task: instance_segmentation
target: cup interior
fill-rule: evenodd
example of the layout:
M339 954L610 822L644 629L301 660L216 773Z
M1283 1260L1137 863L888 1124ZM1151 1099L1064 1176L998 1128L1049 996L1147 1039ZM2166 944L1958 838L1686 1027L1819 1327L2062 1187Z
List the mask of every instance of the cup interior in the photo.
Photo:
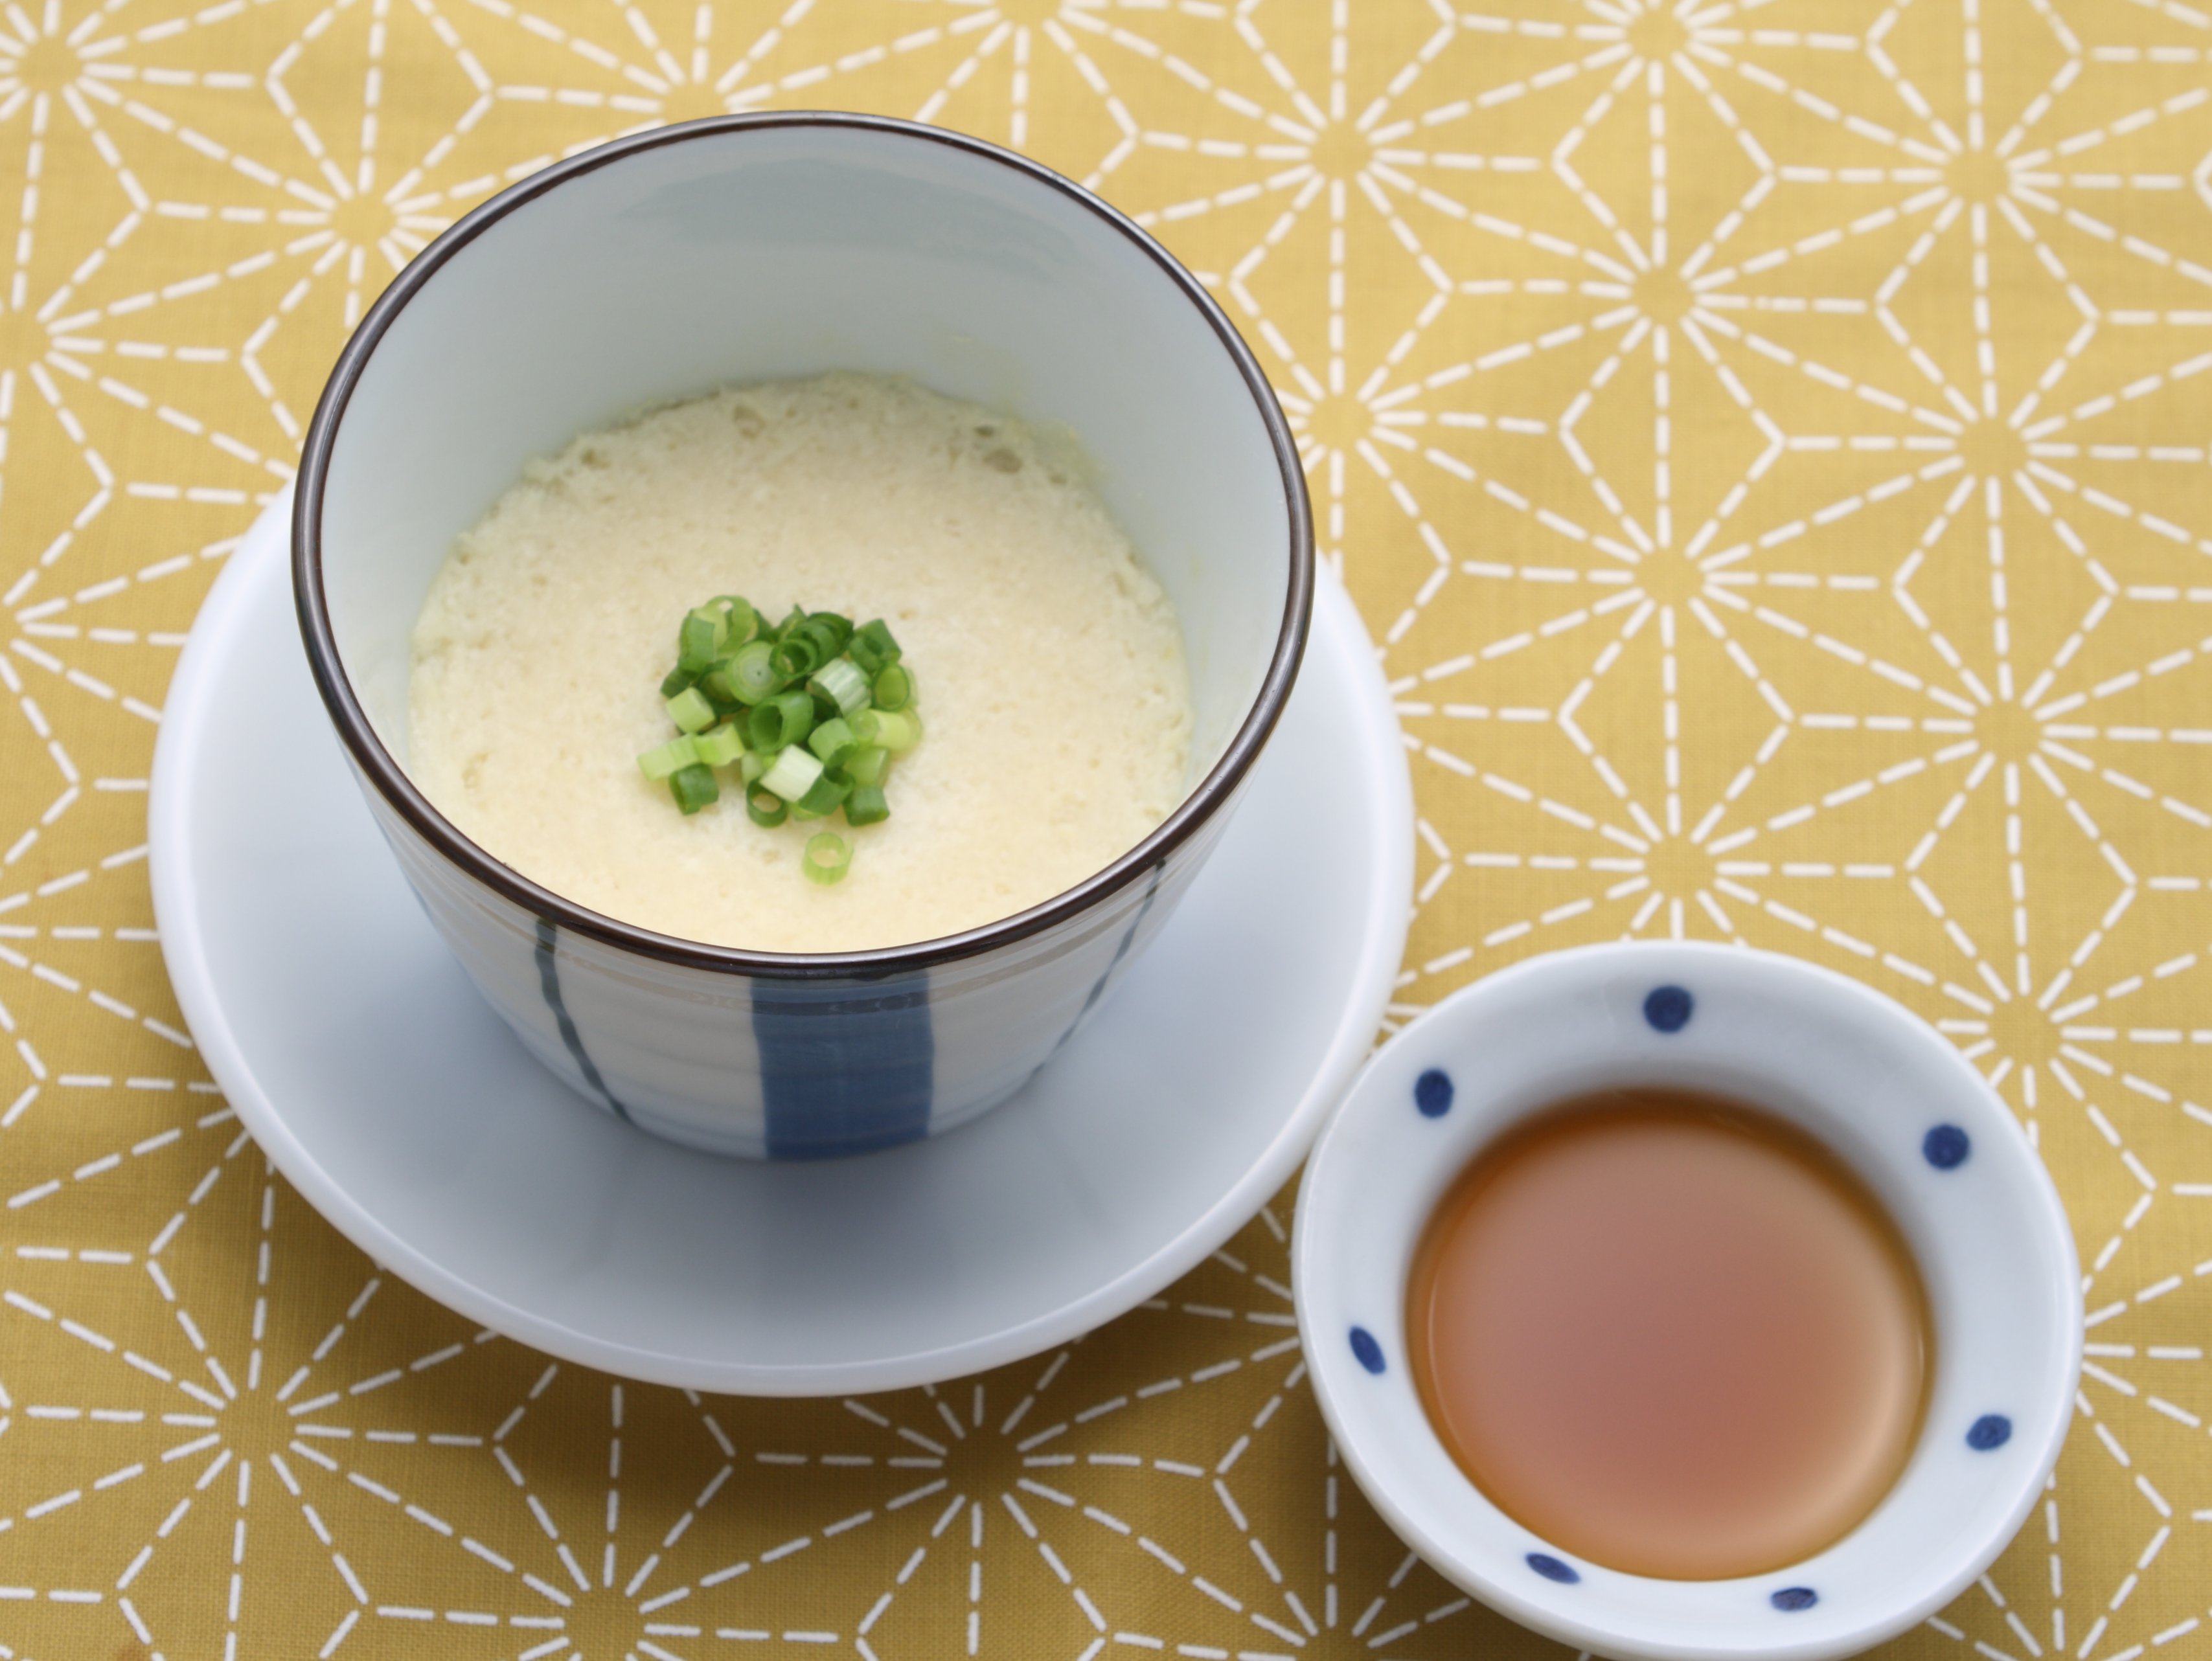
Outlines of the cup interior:
M1791 959L1714 946L1631 944L1588 948L1532 961L1457 994L1414 1023L1371 1063L1311 1161L1300 1197L1296 1254L1300 1318L1322 1402L1354 1474L1394 1526L1447 1574L1503 1610L1565 1641L1615 1656L1826 1656L1851 1653L1932 1613L1982 1570L2014 1532L2039 1491L2069 1421L2081 1342L2077 1264L2057 1193L2008 1112L1954 1048L1905 1009L1853 981ZM1770 1573L1723 1581L1664 1581L1581 1561L1509 1518L1463 1475L1426 1417L1406 1359L1406 1303L1413 1255L1431 1217L1459 1173L1498 1136L1536 1112L1590 1091L1634 1085L1673 1087L1736 1099L1797 1126L1833 1150L1886 1207L1912 1251L1927 1297L1935 1347L1923 1415L1913 1452L1889 1493L1853 1531L1812 1559ZM1419 1087L1431 1071L1451 1081L1449 1092Z
M1174 603L1183 632L1193 694L1192 785L1216 767L1252 714L1293 621L1304 504L1279 415L1249 356L1188 277L1126 221L1034 164L946 133L860 118L785 117L707 122L608 147L499 198L403 274L342 362L319 512L320 575L341 668L384 749L405 767L410 634L428 587L451 545L518 476L525 463L628 412L733 384L848 369L896 375L1070 433L1097 468L1097 488Z

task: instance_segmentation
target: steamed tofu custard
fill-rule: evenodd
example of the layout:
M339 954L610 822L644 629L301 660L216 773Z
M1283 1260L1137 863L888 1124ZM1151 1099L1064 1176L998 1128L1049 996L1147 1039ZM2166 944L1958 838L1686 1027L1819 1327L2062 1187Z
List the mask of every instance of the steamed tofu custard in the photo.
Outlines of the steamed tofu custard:
M907 944L975 929L1051 898L1110 864L1164 820L1184 795L1192 716L1181 635L1170 603L1089 484L1079 450L1002 414L886 378L842 374L720 391L588 433L529 468L452 549L431 585L411 635L410 773L436 808L486 852L540 885L610 917L692 942L780 953L860 950Z

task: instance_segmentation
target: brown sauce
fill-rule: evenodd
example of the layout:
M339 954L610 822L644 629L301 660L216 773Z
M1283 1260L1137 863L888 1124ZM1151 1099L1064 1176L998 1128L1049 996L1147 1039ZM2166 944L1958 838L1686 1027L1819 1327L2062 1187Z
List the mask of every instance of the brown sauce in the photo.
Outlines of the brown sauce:
M1565 1553L1623 1572L1705 1580L1763 1573L1808 1558L1847 1534L1887 1493L1911 1451L1932 1362L1923 1289L1910 1252L1887 1213L1834 1156L1797 1131L1737 1103L1669 1089L1632 1089L1581 1097L1517 1129L1479 1156L1449 1191L1429 1226L1411 1276L1407 1325L1413 1373L1432 1424L1466 1474L1508 1515Z

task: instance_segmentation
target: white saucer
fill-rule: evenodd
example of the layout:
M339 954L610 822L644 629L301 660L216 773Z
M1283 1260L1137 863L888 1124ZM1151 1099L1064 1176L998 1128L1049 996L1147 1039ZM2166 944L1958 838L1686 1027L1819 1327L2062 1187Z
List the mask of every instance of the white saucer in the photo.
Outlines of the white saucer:
M167 969L210 1070L258 1143L303 1195L363 1251L428 1294L521 1343L613 1373L707 1391L803 1396L907 1387L1005 1364L1097 1326L1152 1296L1215 1250L1289 1178L1369 1049L1404 949L1412 881L1412 797L1401 738L1366 633L1338 583L1322 581L1302 679L1227 834L1170 924L1097 1019L1015 1100L950 1136L852 1160L771 1166L705 1156L653 1140L592 1110L537 1065L476 993L415 902L361 800L306 669L288 579L289 492L245 537L205 604L179 664L157 749L149 811L153 892Z

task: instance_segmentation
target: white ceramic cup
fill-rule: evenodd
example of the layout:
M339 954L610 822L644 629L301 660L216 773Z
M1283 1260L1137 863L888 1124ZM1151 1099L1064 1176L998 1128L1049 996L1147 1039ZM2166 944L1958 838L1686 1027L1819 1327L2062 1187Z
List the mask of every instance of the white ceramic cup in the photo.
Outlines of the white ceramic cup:
M1085 191L1011 152L916 124L853 115L787 113L723 118L641 133L580 155L523 181L463 218L403 272L371 312L334 371L306 442L294 524L295 585L311 668L370 807L424 906L483 994L537 1057L593 1103L658 1135L720 1152L784 1158L859 1152L942 1131L1006 1099L1048 1059L1155 934L1211 848L1288 694L1307 633L1314 574L1309 506L1294 446L1265 379L1220 310L1148 234ZM406 777L409 637L426 591L451 545L537 457L637 407L735 384L836 369L907 375L939 391L1072 429L1098 467L1101 494L1175 603L1191 673L1194 726L1189 795L1131 852L1060 896L988 926L916 946L818 955L720 949L651 933L554 894L467 840Z
M2057 1191L2005 1106L1954 1047L1907 1009L1855 981L1795 959L1713 944L1628 943L1593 946L1531 960L1462 990L1414 1021L1371 1061L1316 1149L1299 1195L1293 1251L1297 1314L1321 1406L1354 1477L1388 1522L1439 1572L1501 1612L1565 1644L1606 1656L1662 1661L1812 1661L1852 1653L1899 1634L1947 1603L1988 1567L2019 1529L2052 1469L2070 1418L2082 1346L2078 1261ZM1934 1330L1934 1366L1919 1440L1892 1490L1852 1532L1807 1561L1744 1579L1681 1582L1628 1574L1585 1561L1513 1521L1464 1475L1432 1428L1409 1372L1405 1337L1410 1263L1430 1217L1458 1173L1503 1131L1546 1106L1596 1090L1634 1084L1710 1092L1760 1106L1810 1133L1846 1162L1892 1214L1919 1264Z

